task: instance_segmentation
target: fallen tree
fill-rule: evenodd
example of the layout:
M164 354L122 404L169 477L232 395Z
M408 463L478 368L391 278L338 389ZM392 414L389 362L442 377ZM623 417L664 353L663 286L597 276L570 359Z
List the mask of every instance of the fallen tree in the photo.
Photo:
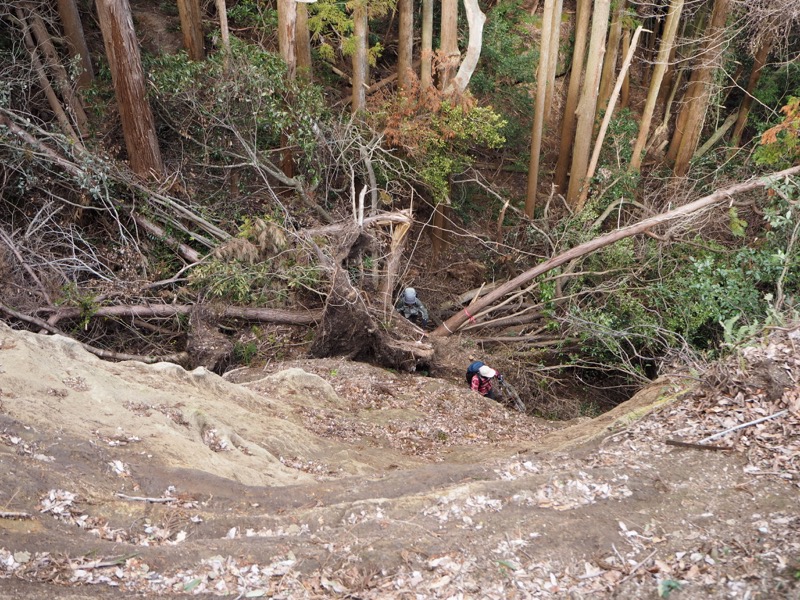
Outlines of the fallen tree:
M800 165L785 170L728 187L675 209L616 230L574 247L541 263L488 293L470 306L460 311L442 323L431 335L437 337L446 337L458 331L465 322L476 322L476 315L484 309L490 307L509 293L531 281L535 278L573 260L587 255L623 239L647 232L657 226L720 204L737 194L765 187L773 182L800 172Z

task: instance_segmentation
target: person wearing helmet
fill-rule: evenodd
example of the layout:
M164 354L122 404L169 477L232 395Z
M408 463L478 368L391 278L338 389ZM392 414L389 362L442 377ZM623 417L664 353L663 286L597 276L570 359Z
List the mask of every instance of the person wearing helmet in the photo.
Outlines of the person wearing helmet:
M490 399L497 400L499 397L494 387L495 380L502 381L502 377L493 369L487 365L482 365L472 377L470 384L471 389Z
M404 289L402 296L396 305L396 310L404 317L410 321L425 328L427 326L429 315L427 310L417 297L416 290L410 286Z

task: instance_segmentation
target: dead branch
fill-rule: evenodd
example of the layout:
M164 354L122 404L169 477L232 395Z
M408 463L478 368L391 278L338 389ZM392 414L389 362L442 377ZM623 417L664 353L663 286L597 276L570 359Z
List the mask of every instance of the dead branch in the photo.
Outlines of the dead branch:
M87 351L101 358L124 361L125 360L131 360L150 364L158 362L172 362L180 364L185 364L188 358L187 354L183 352L162 356L144 356L121 353L101 349L82 342L77 342ZM11 308L0 302L0 310L13 317L29 323L34 324L51 333L59 335L73 339L62 331L39 318L23 314Z
M26 512L8 511L0 511L0 518L13 519L32 519L33 517L32 515Z
M606 234L584 243L543 262L496 289L477 302L469 312L473 315L505 296L509 292L518 288L539 276L576 258L582 257L628 237L643 233L654 227L705 209L728 200L734 195L765 187L772 181L790 176L800 172L800 164L785 170L725 188L683 206ZM457 331L471 316L462 310L439 326L431 335L445 337Z
M754 425L773 419L780 417L788 413L788 410L782 410L774 414L751 421L714 434L703 439L698 443L702 444L720 438L729 433L735 431Z
M733 447L708 445L697 443L692 443L669 439L665 441L665 444L678 447L683 447L695 449L708 450L716 451L717 450L733 450Z
M150 503L170 503L178 501L178 499L173 497L145 497L131 496L121 493L116 493L115 496L125 500L134 501L140 501Z
M82 309L75 307L62 307L44 310L53 312L46 323L51 326L63 319L86 317L106 317L117 318L126 317L147 318L164 318L190 314L195 309L197 305L185 305L165 304L161 305L123 305L100 307L88 314ZM226 306L221 313L221 317L236 318L252 321L262 321L280 324L295 325L308 325L316 323L322 318L322 311L293 311L278 309Z

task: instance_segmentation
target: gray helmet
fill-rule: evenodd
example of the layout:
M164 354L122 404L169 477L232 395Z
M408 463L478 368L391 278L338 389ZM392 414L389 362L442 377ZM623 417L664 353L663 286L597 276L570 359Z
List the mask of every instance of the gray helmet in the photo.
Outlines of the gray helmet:
M411 305L415 304L417 297L415 289L410 287L404 289L404 303Z

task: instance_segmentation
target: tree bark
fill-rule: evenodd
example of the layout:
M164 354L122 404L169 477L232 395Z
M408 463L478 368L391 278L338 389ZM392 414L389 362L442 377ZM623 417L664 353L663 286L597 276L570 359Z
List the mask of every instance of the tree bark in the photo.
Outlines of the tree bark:
M432 64L433 50L432 46L433 28L433 0L422 0L421 48L420 84L423 91L432 86Z
M29 19L31 29L37 42L37 49L42 52L46 64L56 84L60 94L73 120L78 133L82 136L88 135L88 120L79 96L75 94L66 71L57 52L43 19L36 11L31 9Z
M538 179L542 137L543 133L547 86L549 82L548 71L552 46L551 42L553 19L556 4L556 0L546 0L543 9L540 48L541 48L536 76L537 82L537 89L531 135L531 145L529 169L525 207L525 214L530 217L534 216L538 186Z
M572 153L572 147L577 117L576 110L578 103L582 78L591 9L591 0L577 0L576 22L575 29L575 43L572 60L572 65L566 102L561 128L559 155L556 168L554 182L559 192L566 191L569 166Z
M297 11L296 32L296 60L298 73L309 81L313 80L313 74L310 35L308 24L308 11L307 2L298 2L296 10Z
M200 61L205 58L204 41L202 28L200 0L178 0L178 6L184 47L190 59L194 61Z
M141 177L160 177L163 173L163 164L156 134L152 112L146 96L145 80L140 57L140 53L128 0L96 0L97 11L120 114L129 162L133 171Z
M547 84L545 94L544 117L546 126L549 127L553 120L553 115L551 114L552 100L554 94L556 74L558 63L558 52L560 45L561 20L563 5L563 0L556 0L555 6L552 15L551 30L549 40L550 47L547 74Z
M595 120L597 96L600 80L610 6L610 0L595 0L591 35L589 45L590 51L588 56L583 88L577 111L577 124L573 147L573 152L569 185L567 192L567 201L570 206L577 206L583 186L588 184L586 176L593 130Z
M220 26L220 32L223 55L223 67L226 72L230 69L230 53L231 52L229 30L227 16L227 11L226 0L215 0L215 5L217 10Z
M731 196L764 187L773 182L800 173L800 165L785 170L725 188L683 206L606 234L577 246L542 263L500 286L470 306L469 315L463 310L454 315L435 330L431 335L443 337L456 332L465 322L509 293L526 284L535 278L557 267L598 250L625 238L645 232L654 227L718 204L730 201Z
M77 79L78 89L86 89L91 83L94 77L93 68L80 17L75 0L58 0L58 9L69 51L70 57L78 57L82 68Z
M457 73L445 90L446 95L454 92L463 93L467 88L472 75L477 67L482 47L482 31L487 17L481 11L477 0L464 0L465 11L468 23L469 35L468 46L463 60L460 65Z
M73 127L71 122L59 100L47 76L44 66L40 60L36 45L30 33L29 26L21 9L17 7L15 11L19 24L22 29L24 43L30 55L31 63L36 73L43 92L64 136L78 146L82 145L81 139Z
M638 26L634 34L632 42L624 61L615 86L611 94L600 129L598 133L593 152L586 175L587 180L591 180L594 175L601 151L604 138L614 110L617 98L630 65L637 45L639 36L642 30L642 26ZM581 210L585 204L588 196L589 185L584 186L576 209Z
M774 35L769 31L762 40L754 57L754 61L753 65L739 110L730 143L731 147L738 147L754 98L753 94L760 78L762 70L765 64L774 42Z
M661 87L673 48L679 20L683 8L684 0L672 0L666 21L656 62L647 97L640 122L640 127L634 148L629 171L639 171L644 155L644 149L649 134L650 126Z
M398 26L398 58L397 62L398 86L399 90L407 90L410 84L413 76L412 66L413 56L413 40L414 12L413 0L398 0L399 23Z
M460 61L460 54L458 46L458 32L457 28L458 16L458 0L441 0L441 26L440 41L441 63L439 66L439 89L444 90L449 86L451 80L455 74Z
M366 100L366 92L368 77L368 19L367 6L365 0L358 0L353 12L354 28L354 36L356 40L356 48L352 57L352 112L356 113L365 108Z
M622 18L625 12L626 0L617 0L616 7L612 18L607 45L607 51L605 55L604 60L598 97L598 112L604 110L608 104L609 99L615 79L616 68L622 32Z
M289 79L295 79L297 62L296 55L296 37L297 5L295 0L277 0L278 14L278 39L279 51L286 66Z
M696 151L704 122L710 96L713 76L724 48L725 22L729 10L730 0L715 0L712 16L705 33L705 38L700 55L702 63L694 69L689 85L684 97L684 104L677 121L675 134L667 155L667 160L674 162L673 171L676 176L683 176L688 172L690 160Z
M629 104L630 90L630 70L625 75L621 89L620 102L620 108L627 108ZM630 48L631 36L631 32L629 28L625 28L623 32L622 47L622 54L626 56Z

